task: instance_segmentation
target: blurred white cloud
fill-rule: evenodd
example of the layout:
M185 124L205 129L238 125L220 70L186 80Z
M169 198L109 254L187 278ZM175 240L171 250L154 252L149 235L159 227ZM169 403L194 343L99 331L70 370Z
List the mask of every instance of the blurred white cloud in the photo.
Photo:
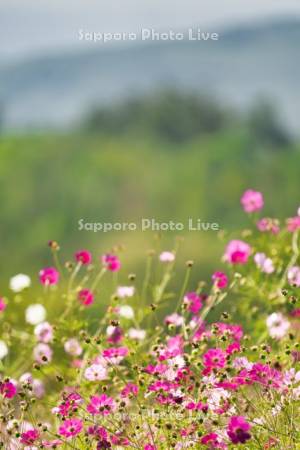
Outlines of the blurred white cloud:
M241 21L250 21L275 16L300 16L300 0L252 0L248 2L241 0L181 0L78 0L42 0L38 1L32 0L0 0L1 60L11 57L19 58L31 54L57 50L66 47L74 47L80 45L77 38L78 29L81 28L92 31L112 32L129 31L137 31L141 28L152 27L163 29L168 28L179 28L189 26L219 27Z

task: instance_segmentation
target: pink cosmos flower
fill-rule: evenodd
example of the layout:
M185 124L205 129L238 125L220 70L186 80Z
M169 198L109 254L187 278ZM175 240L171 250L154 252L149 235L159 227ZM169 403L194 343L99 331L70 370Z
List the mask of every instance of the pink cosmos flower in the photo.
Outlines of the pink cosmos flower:
M224 256L224 260L232 264L246 264L251 253L251 248L246 242L239 240L233 240L228 243Z
M183 300L184 304L188 305L188 310L193 313L196 314L199 312L203 305L202 301L203 297L201 295L201 297L195 292L190 292L185 295Z
M87 367L84 373L85 378L90 381L99 381L103 380L107 378L107 368L100 364L92 364L91 366Z
M127 383L127 385L123 388L121 392L121 396L126 398L127 397L132 394L132 395L137 396L138 392L138 386L135 384L131 383Z
M90 402L87 406L87 410L90 414L95 415L104 415L102 416L108 415L115 410L116 406L114 401L112 397L109 397L105 394L103 394L99 396L93 396L90 398Z
M288 271L287 276L289 284L292 286L300 287L300 267L298 266L292 266Z
M102 256L102 262L105 267L110 271L115 272L121 269L121 265L119 258L116 255L110 254L106 254Z
M59 279L59 272L53 267L43 268L39 273L39 277L40 281L43 285L49 286L47 285L54 285L58 283Z
M264 232L270 232L273 234L278 234L280 230L279 222L277 219L265 218L261 218L257 223L257 227L259 231Z
M31 429L21 434L21 443L31 446L34 444L37 439L39 439L39 431L35 429Z
M7 307L6 303L5 303L3 298L0 298L0 312L3 312L6 308Z
M216 368L222 368L225 366L226 362L226 352L221 349L217 348L212 348L214 349L209 349L203 356L203 363L206 368L210 370Z
M53 327L47 322L42 322L35 327L34 332L35 335L40 342L47 343L51 342L53 338Z
M300 217L299 215L288 219L287 218L286 224L287 222L287 230L290 232L294 232L300 229Z
M258 211L262 209L264 205L264 201L262 193L260 192L249 189L245 191L241 198L241 203L245 212L250 213Z
M77 435L81 432L83 428L83 424L81 420L77 418L71 418L73 419L68 419L64 421L62 425L59 428L59 434L67 438L73 437Z
M102 355L107 361L113 364L118 364L128 355L129 351L127 347L112 347L107 349L103 350Z
M77 252L76 251L75 258L77 262L82 264L83 265L87 265L91 263L92 261L92 256L90 252L86 250L82 250Z
M94 301L94 296L92 292L88 289L83 289L79 291L78 296L78 300L85 306L90 306Z
M278 339L282 339L287 333L290 327L290 324L288 320L280 313L275 312L268 316L266 323L269 333L272 338Z
M40 343L34 348L33 353L35 361L39 363L40 364L48 364L52 359L53 352L49 345L42 343Z
M230 420L228 425L227 432L228 435L232 442L232 443L236 444L241 443L245 444L244 443L251 438L251 436L249 432L251 428L251 425L247 422L243 416L233 416Z
M169 325L171 324L175 326L181 326L184 324L184 320L183 316L180 315L176 313L173 313L173 314L166 316L164 321L165 321L166 324Z
M10 399L14 397L17 393L17 389L15 385L10 381L6 381L4 382L0 382L0 393L6 398Z
M218 271L217 271L212 275L212 279L214 283L219 289L223 289L227 287L228 283L228 278L226 274L222 272Z
M147 444L144 446L144 450L157 450L157 447L151 444Z

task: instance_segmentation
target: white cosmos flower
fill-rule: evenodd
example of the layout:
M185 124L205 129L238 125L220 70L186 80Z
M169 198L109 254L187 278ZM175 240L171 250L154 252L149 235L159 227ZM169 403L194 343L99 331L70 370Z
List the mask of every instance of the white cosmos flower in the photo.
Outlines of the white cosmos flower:
M44 321L46 317L46 310L43 305L39 304L32 304L26 309L25 314L26 322L32 325L36 325Z
M7 356L8 352L8 348L5 342L1 340L0 341L0 360Z
M134 286L121 286L117 288L117 296L121 298L132 297L134 294L135 290Z
M144 340L146 336L146 331L142 329L129 328L128 334L129 338L137 340Z
M31 280L29 276L24 274L17 274L10 279L9 286L11 290L17 293L22 291L23 289L28 288L31 284Z
M134 311L132 307L128 305L123 305L119 307L119 315L124 318L129 319L133 319L134 317Z
M283 338L287 333L287 332L290 327L290 323L281 313L277 313L275 312L273 313L267 317L266 323L269 333L272 338L279 339Z
M162 252L159 256L160 261L163 262L173 262L175 258L175 257L174 253L167 251L163 251L165 252Z

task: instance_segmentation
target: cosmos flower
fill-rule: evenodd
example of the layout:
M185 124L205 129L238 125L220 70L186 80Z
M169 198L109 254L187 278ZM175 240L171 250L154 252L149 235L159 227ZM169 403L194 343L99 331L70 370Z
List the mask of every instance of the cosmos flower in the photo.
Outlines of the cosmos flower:
M9 286L11 290L17 293L18 293L25 289L26 288L30 287L31 283L31 280L29 276L24 274L17 274L10 279Z
M25 316L26 322L32 325L37 325L44 321L46 317L46 310L43 305L39 304L33 304L28 306L25 312Z
M82 264L83 265L87 265L91 263L92 261L92 256L90 252L86 250L82 250L77 252L76 251L75 258L77 262Z
M264 201L262 193L260 192L249 189L245 191L241 198L241 203L245 212L250 213L258 211L262 209L264 205Z
M224 260L232 264L246 264L251 253L251 247L246 242L239 240L233 240L228 243L224 256Z
M47 268L43 268L39 273L39 277L40 281L43 285L49 286L50 285L55 285L58 283L59 279L59 272L53 267L45 267Z

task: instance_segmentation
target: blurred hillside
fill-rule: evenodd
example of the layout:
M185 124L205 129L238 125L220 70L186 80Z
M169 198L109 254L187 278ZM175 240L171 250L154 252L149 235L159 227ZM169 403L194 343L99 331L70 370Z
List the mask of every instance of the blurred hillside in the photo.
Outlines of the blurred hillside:
M221 32L219 41L195 42L154 42L116 48L102 47L86 48L81 52L67 53L27 60L0 69L0 105L3 110L3 124L7 128L64 127L82 119L91 108L119 103L134 96L150 93L158 88L173 88L183 90L200 92L204 91L212 93L222 100L246 110L258 96L270 97L280 108L282 118L291 129L298 131L298 113L300 105L300 92L298 88L298 81L300 77L300 63L298 45L300 38L300 27L298 21L285 20L277 22L255 24Z

